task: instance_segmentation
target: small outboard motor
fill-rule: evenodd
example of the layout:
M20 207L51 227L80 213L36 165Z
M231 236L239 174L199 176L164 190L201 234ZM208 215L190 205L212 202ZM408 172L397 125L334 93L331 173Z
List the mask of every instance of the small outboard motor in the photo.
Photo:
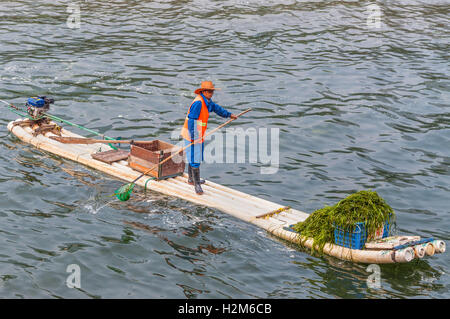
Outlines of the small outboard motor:
M50 108L50 104L54 104L54 99L52 98L48 98L45 96L40 96L36 97L30 97L27 101L26 105L27 109L27 113L33 117L34 118L36 118L43 113L49 110Z

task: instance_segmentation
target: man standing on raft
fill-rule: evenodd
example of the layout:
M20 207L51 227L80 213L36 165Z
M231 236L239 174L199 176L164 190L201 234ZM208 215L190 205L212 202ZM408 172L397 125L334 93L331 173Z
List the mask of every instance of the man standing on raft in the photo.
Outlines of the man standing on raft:
M200 164L203 160L204 142L204 137L207 127L207 123L210 112L216 112L220 117L236 119L237 116L229 112L211 100L213 94L216 89L211 81L203 81L200 88L197 89L193 92L197 95L190 106L182 129L181 134L185 141L185 147L194 141L197 141L185 150L188 163L188 172L189 176L188 183L194 185L196 193L200 195L204 193L200 185L206 182L200 179Z

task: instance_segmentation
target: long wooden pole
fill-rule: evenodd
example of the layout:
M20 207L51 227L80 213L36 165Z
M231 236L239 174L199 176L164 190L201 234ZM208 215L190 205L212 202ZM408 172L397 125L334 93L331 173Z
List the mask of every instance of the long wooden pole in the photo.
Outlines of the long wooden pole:
M237 115L235 119L231 119L224 123L220 125L216 128L207 133L202 137L200 137L186 146L182 148L164 160L157 164L156 164L136 178L135 180L130 183L133 184L138 180L153 170L173 157L186 149L192 145L202 140L207 136L211 135L212 134L218 130L236 119L244 114L252 110L250 108L246 110Z
M127 140L104 140L88 138L67 137L54 136L50 136L50 138L62 143L67 144L86 144L107 143L107 144L112 143L127 144L132 143L139 143L139 141Z

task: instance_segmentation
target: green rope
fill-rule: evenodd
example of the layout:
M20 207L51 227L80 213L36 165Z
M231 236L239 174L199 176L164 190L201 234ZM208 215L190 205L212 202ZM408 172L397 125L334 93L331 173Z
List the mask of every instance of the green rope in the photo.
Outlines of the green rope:
M19 111L9 106L7 107L14 113L22 117L24 117L30 120L34 120L35 121L39 120L43 118L43 116L37 117L35 118L31 116L27 113L25 112Z
M62 122L67 124L81 129L96 135L98 136L102 136L103 139L108 140L115 140L115 139L104 135L92 130L82 126L52 115L46 113L42 113L42 114L51 119L57 121ZM118 148L109 143L108 145L115 150L119 149Z
M144 188L144 192L148 191L147 190L147 183L152 180L153 180L157 179L154 177L150 177L152 178L148 178L145 183Z

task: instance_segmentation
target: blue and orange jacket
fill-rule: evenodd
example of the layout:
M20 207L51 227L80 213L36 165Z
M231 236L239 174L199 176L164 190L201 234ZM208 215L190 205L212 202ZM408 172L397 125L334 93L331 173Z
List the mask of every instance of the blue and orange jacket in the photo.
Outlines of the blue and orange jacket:
M226 118L230 117L231 113L226 110L219 105L215 103L210 100L206 99L204 95L201 92L193 101L190 106L182 129L181 134L184 139L192 142L195 139L199 139L201 136L201 143L205 142L203 138L205 134L207 128L207 124L210 112L214 112L220 116ZM195 122L197 122L197 132L195 132Z

